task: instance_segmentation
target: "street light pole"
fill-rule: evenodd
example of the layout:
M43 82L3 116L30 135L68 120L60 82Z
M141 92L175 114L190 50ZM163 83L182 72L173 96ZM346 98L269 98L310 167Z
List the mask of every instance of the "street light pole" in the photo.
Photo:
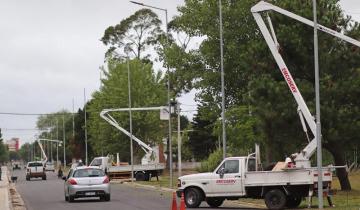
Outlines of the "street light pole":
M171 127L171 112L170 93L170 71L168 65L167 67L167 74L168 78L167 85L167 92L168 105L169 113L168 128L169 148L169 160L170 166L169 164L170 177L170 181L169 184L171 189L173 186L173 175L172 156L172 146ZM168 21L168 14L167 9L160 8L134 1L130 1L131 3L146 7L147 7L163 11L165 12L166 24L167 43L169 46L169 40Z
M224 80L224 76L223 57L223 34L222 15L222 4L221 0L219 0L219 9L220 35L220 53L221 59L220 57L221 69L221 86L222 104L222 110L221 114L222 122L222 128L223 146L223 157L225 160L226 156L226 134L225 115L225 99Z
M180 104L178 101L177 106L177 110L178 126L178 133L177 131L178 135L177 137L178 139L178 177L180 177L182 173L182 168L181 151L181 146L182 142L180 133Z
M133 142L132 125L132 113L131 106L132 108L131 97L131 89L130 74L130 70L129 57L127 57L127 61L128 79L128 95L129 115L130 133L130 143L131 161L131 182L133 182L134 178L134 170L133 153Z
M84 89L84 115L85 121L84 119L85 127L85 163L87 167L88 164L88 152L87 137L87 122L86 107L86 96L85 87Z
M63 155L64 157L63 156L64 169L66 166L66 148L65 133L65 117L63 113L62 117L63 123Z
M319 73L319 68L318 47L317 22L317 9L316 0L313 0L313 5L314 27L314 52L315 74L315 85L316 107L316 128L317 150L317 159L318 181L318 207L319 209L323 209L323 193L322 172L322 152L321 135L320 106Z

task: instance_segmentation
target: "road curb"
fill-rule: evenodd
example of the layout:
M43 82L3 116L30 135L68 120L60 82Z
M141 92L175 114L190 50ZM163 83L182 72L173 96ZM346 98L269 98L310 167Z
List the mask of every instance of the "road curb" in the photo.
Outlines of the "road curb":
M25 204L21 196L16 189L16 185L13 183L12 182L9 186L10 198L11 198L12 210L26 210Z
M0 181L0 197L1 195L0 202L0 209L8 210L12 209L11 207L11 203L9 195L9 189L8 168L5 166L2 167L2 172L1 177L2 181Z
M11 177L8 170L7 176L8 180L8 189L9 201L10 209L13 210L26 210L25 204L22 198L21 199L21 195L17 192L15 183L12 183L11 181Z

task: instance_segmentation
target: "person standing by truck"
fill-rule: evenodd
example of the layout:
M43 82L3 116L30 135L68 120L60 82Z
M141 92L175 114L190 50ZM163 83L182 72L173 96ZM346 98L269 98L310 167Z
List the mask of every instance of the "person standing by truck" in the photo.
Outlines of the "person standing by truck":
M0 180L1 182L2 172L2 165L0 163Z

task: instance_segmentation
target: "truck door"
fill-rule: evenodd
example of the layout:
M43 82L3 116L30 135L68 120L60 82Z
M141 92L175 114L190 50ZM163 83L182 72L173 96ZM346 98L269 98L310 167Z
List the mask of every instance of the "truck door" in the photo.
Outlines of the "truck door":
M211 186L213 194L217 194L218 196L235 195L239 196L244 195L243 184L243 175L242 171L244 166L243 167L242 159L236 159L232 160L225 160L220 167L219 166L216 172L216 178L211 180Z

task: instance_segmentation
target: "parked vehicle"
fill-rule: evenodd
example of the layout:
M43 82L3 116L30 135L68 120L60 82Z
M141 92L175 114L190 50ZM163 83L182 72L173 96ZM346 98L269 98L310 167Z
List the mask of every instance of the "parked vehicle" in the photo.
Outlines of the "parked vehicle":
M55 171L55 167L53 163L51 162L47 162L45 166L45 170L48 171L56 172Z
M21 163L18 161L14 161L13 160L12 165L13 170L19 169L20 171L21 167Z
M113 165L110 157L95 157L90 164L90 166L97 166L103 170L109 177L110 178L127 178L131 177L132 166L127 164L117 165ZM152 163L154 164L138 165L133 165L134 175L136 181L148 181L153 177L157 177L162 172L165 167L165 165L161 163Z
M110 201L110 185L108 176L102 170L96 167L81 166L83 167L77 167L74 169L70 169L68 176L64 176L62 180L65 180L64 185L64 193L66 201L73 202L75 198L88 197L100 197L100 200Z
M45 166L44 166L43 162L39 161L35 161L33 162L29 162L27 163L26 172L26 180L29 181L30 181L31 178L42 178L42 180L46 180Z

